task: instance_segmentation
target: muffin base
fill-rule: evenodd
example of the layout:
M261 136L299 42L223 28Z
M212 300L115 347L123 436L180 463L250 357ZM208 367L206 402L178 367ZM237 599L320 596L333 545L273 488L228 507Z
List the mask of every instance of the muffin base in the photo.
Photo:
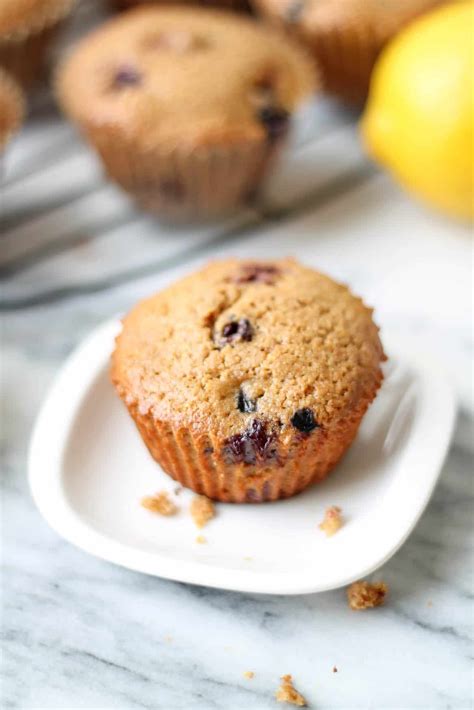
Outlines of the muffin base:
M125 190L138 206L166 221L184 223L211 219L230 214L252 198L283 145L284 141L280 140L272 143L265 139L241 141L228 145L203 147L192 150L163 150L158 148L145 152L138 152L135 146L122 145L121 137L113 134L96 136L93 131L88 133L87 138L97 149L108 177Z
M185 428L174 429L169 423L154 420L151 414L141 414L136 404L126 404L151 455L160 465L164 471L183 486L217 501L232 503L262 503L292 497L314 483L322 481L335 466L349 447L356 435L362 419L371 401L366 399L343 420L330 430L320 428L307 435L296 433L287 447L278 446L278 460L267 465L256 466L228 463L222 453L223 443L208 435L196 434Z

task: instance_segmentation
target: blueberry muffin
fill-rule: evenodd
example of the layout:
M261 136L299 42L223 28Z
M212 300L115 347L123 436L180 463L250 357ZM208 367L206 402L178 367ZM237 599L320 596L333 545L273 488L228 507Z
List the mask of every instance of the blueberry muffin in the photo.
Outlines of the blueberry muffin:
M86 137L99 153L108 174L144 208L167 218L185 220L208 217L231 211L256 190L287 133L292 112L314 91L315 79L312 63L300 49L270 29L263 28L249 18L212 10L146 6L118 15L82 41L58 73L57 94L66 113L79 124Z
M223 261L214 263L139 304L124 320L112 360L111 379L135 422L151 455L171 477L193 490L214 499L230 502L260 502L289 497L327 476L354 439L363 416L382 382L383 349L370 310L344 286L290 259L268 262Z
M20 126L24 113L25 104L23 94L20 88L16 82L7 72L0 68L0 153L2 153L7 143Z
M10 71L23 86L30 87L43 73L50 43L59 25L72 8L73 0L0 0L0 65Z
M379 53L387 41L405 25L421 13L441 4L442 0L251 0L257 10L276 24L285 27L289 33L302 41L317 60L321 70L323 84L326 91L354 104L361 104L367 96L371 72Z

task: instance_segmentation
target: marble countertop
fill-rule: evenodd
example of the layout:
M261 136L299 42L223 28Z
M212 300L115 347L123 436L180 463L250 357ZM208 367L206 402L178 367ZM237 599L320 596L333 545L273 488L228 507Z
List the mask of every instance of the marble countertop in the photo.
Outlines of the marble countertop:
M313 137L295 147L264 198L255 208L222 225L174 230L134 212L125 198L103 180L93 157L55 111L48 98L38 100L26 129L8 152L2 202L4 222L0 267L2 279L3 487L3 708L142 708L170 710L263 710L277 707L273 695L282 674L290 673L313 709L467 710L473 707L472 682L473 440L471 268L472 240L468 229L443 220L410 201L388 178L371 167L362 155L352 117L328 104L322 104ZM385 607L355 614L347 608L344 590L314 595L283 597L232 593L170 582L125 570L86 555L59 538L40 517L30 498L26 476L27 444L42 399L63 360L88 331L104 319L130 307L138 299L212 257L231 254L261 256L293 255L345 281L375 307L377 320L383 327L397 327L417 333L444 361L459 398L460 409L453 442L434 496L416 529L398 553L374 576L387 582L391 593ZM244 671L254 671L254 679L243 678Z

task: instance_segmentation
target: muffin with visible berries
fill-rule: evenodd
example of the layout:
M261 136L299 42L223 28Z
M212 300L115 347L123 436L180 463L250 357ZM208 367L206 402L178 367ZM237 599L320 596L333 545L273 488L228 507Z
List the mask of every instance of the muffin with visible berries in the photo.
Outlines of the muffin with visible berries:
M24 113L25 106L23 94L18 84L7 72L0 68L0 153L3 151L6 145L11 138L17 131L22 121Z
M66 113L77 122L89 141L98 151L108 174L143 207L167 218L185 220L210 217L233 210L255 192L277 151L287 135L292 112L315 90L315 76L311 62L297 46L248 18L212 10L145 6L119 15L84 39L59 72L56 92Z
M15 77L24 87L28 88L40 78L44 72L49 46L59 26L71 10L74 0L0 0L0 65L12 73Z
M289 33L302 41L312 53L320 66L324 88L327 92L335 95L350 103L361 104L367 96L371 73L378 55L386 42L405 25L420 14L441 4L443 0L258 0L251 0L256 9L277 25L285 27Z
M124 320L112 360L111 379L135 422L152 456L170 476L189 488L212 499L230 502L263 502L289 497L325 478L353 441L363 416L381 384L384 354L371 311L343 285L290 259L268 262L246 262L235 260L215 262L136 306Z

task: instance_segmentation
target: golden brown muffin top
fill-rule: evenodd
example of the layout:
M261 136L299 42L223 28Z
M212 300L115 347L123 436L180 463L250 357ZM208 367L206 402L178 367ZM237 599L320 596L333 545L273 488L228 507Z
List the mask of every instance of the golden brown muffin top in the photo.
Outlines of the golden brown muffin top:
M82 40L59 72L57 86L59 98L65 110L88 131L112 127L143 150L158 144L171 148L175 143L192 148L208 144L222 144L265 135L265 127L259 118L262 111L268 107L289 113L315 89L315 75L312 62L300 48L284 37L250 19L215 10L145 6L125 13L113 19Z
M197 432L212 432L225 439L241 432L254 421L279 427L282 440L290 439L296 429L305 434L315 428L335 426L364 401L371 401L381 381L380 364L384 357L372 312L344 286L292 259L268 262L245 262L234 259L213 263L136 306L124 320L122 333L118 337L112 365L112 378L122 399L130 406L137 406L142 414L150 413L158 420L193 428Z
M8 141L18 128L23 118L25 106L23 93L17 83L7 72L0 68L0 150L2 150Z
M0 39L7 38L15 38L25 33L36 32L53 23L64 16L69 10L73 4L73 0L0 0Z
M279 16L290 24L301 24L311 35L311 28L318 32L324 31L337 32L344 36L345 31L356 31L361 42L365 36L368 45L372 40L384 41L390 37L404 24L422 12L441 4L447 0L255 0L256 4L268 9Z

